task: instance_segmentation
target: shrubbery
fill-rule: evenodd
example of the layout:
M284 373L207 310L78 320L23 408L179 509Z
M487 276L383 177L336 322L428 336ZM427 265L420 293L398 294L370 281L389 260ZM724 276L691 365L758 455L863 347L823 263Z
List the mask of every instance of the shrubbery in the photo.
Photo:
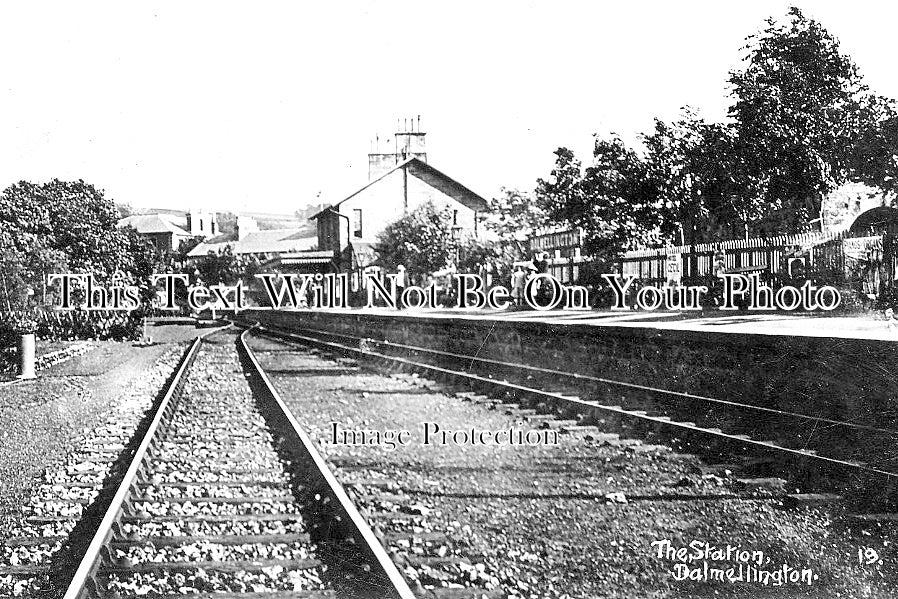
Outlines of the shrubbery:
M16 345L21 334L34 332L38 338L49 340L70 340L85 339L108 340L129 340L139 338L142 332L142 317L137 312L107 311L54 311L36 310L34 311L22 311L0 312L0 347L11 347Z

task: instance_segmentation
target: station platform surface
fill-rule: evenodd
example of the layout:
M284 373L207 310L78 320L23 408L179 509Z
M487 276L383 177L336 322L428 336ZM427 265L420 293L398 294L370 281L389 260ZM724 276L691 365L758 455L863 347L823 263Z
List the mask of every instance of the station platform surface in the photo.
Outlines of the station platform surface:
M395 310L379 308L295 310L299 312L319 312L331 314L370 314L425 318L468 319L515 322L541 322L555 325L604 326L701 331L721 333L843 338L848 339L868 339L898 342L898 320L887 321L880 312L870 312L865 315L849 316L834 316L807 313L795 314L760 312L693 312L613 310L563 310L541 311L530 310L512 311L447 309L430 310L418 309Z

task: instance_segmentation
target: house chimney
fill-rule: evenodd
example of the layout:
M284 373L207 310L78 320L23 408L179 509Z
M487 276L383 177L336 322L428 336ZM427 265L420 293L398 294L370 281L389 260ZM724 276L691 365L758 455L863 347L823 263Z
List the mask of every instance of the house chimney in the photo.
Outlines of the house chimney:
M243 215L238 215L236 218L236 232L238 241L242 241L249 233L259 230L257 222L251 217Z
M403 160L413 157L425 162L427 161L425 147L425 136L420 127L420 114L417 118L417 127L414 118L397 119L397 130L394 136L394 148L391 154L387 148L382 152L379 141L379 135L375 137L377 141L373 152L369 153L369 181L373 181L387 173ZM386 146L389 148L389 138Z
M193 236L208 237L215 236L217 232L214 212L207 212L202 210L190 208L186 216L186 224L188 232Z

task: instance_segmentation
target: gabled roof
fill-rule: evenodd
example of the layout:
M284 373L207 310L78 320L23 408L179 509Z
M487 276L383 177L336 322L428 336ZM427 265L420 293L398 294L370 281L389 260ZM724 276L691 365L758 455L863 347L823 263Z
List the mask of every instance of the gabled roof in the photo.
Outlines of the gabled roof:
M399 163L394 167L379 177L375 179L334 205L324 209L310 217L310 221L316 219L325 212L336 208L343 203L376 184L394 172L407 167L408 173L416 177L431 186L475 211L485 211L489 207L486 200L463 185L426 163L415 157L411 157Z
M166 214L147 214L143 215L133 215L119 220L117 224L119 228L130 226L137 230L137 232L142 234L163 233L171 233L181 236L190 237L191 234L171 221Z
M260 254L293 252L309 249L317 244L318 240L317 236L309 237L303 229L291 228L249 232L242 240L234 240L211 243L200 243L188 253L188 257L203 257L210 251L216 253L229 246L234 254Z

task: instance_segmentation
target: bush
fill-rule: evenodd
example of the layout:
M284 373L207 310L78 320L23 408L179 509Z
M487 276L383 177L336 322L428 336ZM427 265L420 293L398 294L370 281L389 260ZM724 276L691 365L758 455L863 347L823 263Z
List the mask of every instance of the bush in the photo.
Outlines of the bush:
M103 340L127 340L139 338L142 332L141 314L135 312L107 311L53 311L38 310L26 311L0 312L0 346L5 347L15 346L21 333L34 332L39 338L47 340L80 340L84 339Z
M884 310L890 308L894 310L898 308L898 288L894 287L887 287L876 297L875 306L877 309Z

